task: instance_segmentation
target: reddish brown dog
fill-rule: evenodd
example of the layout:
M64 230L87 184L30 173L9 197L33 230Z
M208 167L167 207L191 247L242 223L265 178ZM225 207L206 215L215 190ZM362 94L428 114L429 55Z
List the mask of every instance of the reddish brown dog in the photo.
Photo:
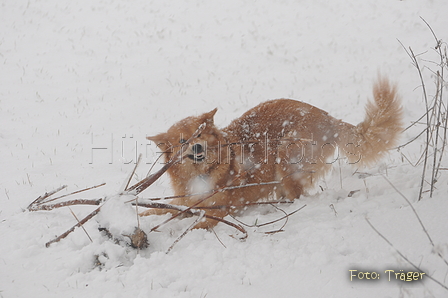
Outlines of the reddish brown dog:
M325 174L340 155L346 156L348 163L363 166L372 164L379 160L387 151L395 146L402 127L402 111L399 97L394 86L385 78L379 78L373 88L374 102L367 102L365 120L356 126L334 118L325 111L303 102L287 99L281 99L264 102L248 111L224 129L218 129L214 124L213 118L217 109L201 115L186 118L173 125L167 132L147 138L155 143L164 153L166 163L181 149L182 144L191 137L201 124L206 123L205 128L188 146L181 161L171 166L168 170L176 196L182 196L171 201L175 205L192 206L207 195L197 194L217 190L221 190L198 205L204 207L218 206L219 208L206 210L206 214L221 218L240 210L248 203L275 198L298 199L306 188L311 187L316 180ZM209 218L195 226L199 228L211 228L218 222ZM139 215L162 214L170 211L164 209L149 209ZM227 188L248 184L252 186L232 189ZM275 181L279 183L266 184Z

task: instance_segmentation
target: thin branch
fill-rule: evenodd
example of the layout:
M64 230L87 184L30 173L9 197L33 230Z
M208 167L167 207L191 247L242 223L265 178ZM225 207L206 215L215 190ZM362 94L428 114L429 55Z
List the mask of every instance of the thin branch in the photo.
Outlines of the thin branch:
M289 220L289 217L287 213L282 209L278 207L273 204L270 205L273 207L284 214L285 214L285 221L281 227L276 230L267 232L264 233L267 234L272 234L280 232L282 232L284 227L285 227Z
M93 240L92 239L88 233L85 229L83 225L81 225L81 227L91 242L93 243ZM77 221L79 224L79 220L78 218L72 210L70 207L69 209L71 213Z
M166 253L167 254L171 251L176 244L189 232L193 229L195 225L201 221L204 217L206 212L202 211L199 213L199 215L195 221L180 235L168 249Z
M427 237L432 247L435 248L434 242L433 241L429 234L429 233L424 225L417 212L411 203L404 194L397 189L383 174L382 176L395 191L405 200L410 207L418 221ZM448 262L439 252L438 254L440 258L444 261L447 266L448 266Z
M215 228L210 228L210 229L214 234L220 244L225 248L227 248L226 246L221 240L214 229Z
M61 235L50 241L46 243L46 247L48 247L53 243L58 242L66 237L78 227L82 226L85 223L99 213L101 206L100 206L83 219L80 221L78 221L78 223Z
M425 112L420 118L415 121L412 121L410 125L403 130L402 133L406 131L417 124L423 124L420 121L424 118L425 118L428 112ZM427 111L431 111L432 110L432 106L431 108ZM426 123L425 124L426 126Z
M163 151L156 159L148 171L146 175L146 177L149 177L154 167L162 156L163 156Z
M206 123L202 123L192 136L191 138L181 145L176 146L182 148L172 157L170 161L163 166L160 170L155 173L150 175L141 181L127 189L128 193L133 191L137 194L143 191L157 180L164 173L174 164L180 161L183 157L185 151L194 138L196 138L202 131L205 127ZM248 143L250 144L259 143L259 141L243 141L245 142L240 142L224 144L221 144L220 147L233 145L234 144L241 144ZM280 139L280 141L286 140L293 141L291 140L300 141L310 141L309 139L293 138L287 138L283 139ZM214 148L213 146L208 148Z
M240 204L226 205L201 206L195 208L197 209L203 209L207 210L218 209L230 209L235 207L240 208L248 207L250 206L265 205L284 204L292 204L295 202L291 201L268 201L266 202L252 202Z
M28 209L30 209L33 205L38 204L47 198L56 193L67 187L67 185L64 185L54 190L44 194L43 196L40 196L31 203L27 208Z
M135 173L137 168L141 161L142 155L141 153L140 153L136 163L131 173L130 173L125 186L123 187L123 191L125 191L127 190L130 183Z
M418 139L422 134L426 132L427 129L425 128L424 130L420 132L417 136L412 139L404 144L397 147L398 151L399 150L404 147L408 145Z
M435 33L432 28L429 24L424 18L420 16L421 20L426 24L432 33L435 40L436 40L437 44L438 45L434 48L438 49L439 48L440 50L440 44L441 40L438 39Z
M293 211L278 219L274 220L270 222L265 223L257 225L257 227L260 227L272 224L282 220L289 217L294 214L306 207L307 206L306 204L301 207Z
M262 144L266 144L266 139L263 140L251 140L235 142L227 143L220 143L219 145L213 146L208 146L209 149L213 149L231 146L236 145L245 145ZM272 141L276 141L281 142L285 141L294 142L302 142L300 141L307 142L312 142L313 140L314 139L302 138L276 138L274 139L267 139L267 140ZM173 148L180 147L183 145L175 145L177 146L173 146Z
M272 221L268 222L267 223L250 225L243 222L237 219L233 216L231 217L241 224L247 227L252 227L250 228L257 227L255 228L261 227L275 223L287 218L301 210L308 205L306 205L306 204L304 205L298 209L282 217Z
M259 205L263 205L270 204L268 205L279 204L292 204L294 201L270 201L266 202L256 202L239 204L227 205L200 206L195 207L195 209L202 210L230 209L234 207L242 207L240 208L251 206ZM181 211L185 210L186 206L175 205L164 203L155 202L151 200L152 201L146 202L133 202L132 205L134 206L139 205L137 206L148 208L169 209L174 210ZM133 199L125 203L137 200Z
M189 207L155 202L151 202L143 203L139 202L137 203L133 203L133 206L137 204L141 207L152 208L166 209L175 211L179 211L179 213L171 217L160 224L154 227L149 231L151 232L155 231L163 225L174 219L182 214L186 214L190 216L194 215L199 216L202 211L197 209L208 209L204 207L197 207L194 209L187 208ZM205 218L215 220L223 223L233 227L241 232L245 234L244 240L247 236L247 232L242 227L221 218L205 214L204 216Z
M381 175L386 181L407 203L410 207L417 219L423 230L427 236L432 246L434 246L434 244L428 232L422 222L415 209L411 203L404 194L397 189L394 184L392 184L388 178L383 175Z
M375 228L365 216L365 219L371 228L384 240L398 253L401 257L418 271L421 272L423 272L423 270L421 269L413 263L404 255L396 248L395 248L393 244ZM435 282L445 289L448 290L448 287L442 283L435 279L427 273L426 274L427 277Z
M206 218L209 219L215 220L219 222L221 222L232 227L233 227L238 230L244 234L244 236L239 238L241 240L245 240L248 236L248 234L246 230L241 226L226 220L222 218L208 215L205 215Z
M173 217L169 218L160 224L152 228L150 231L151 232L156 230L161 226L167 223L177 217L188 212L197 206L198 206L219 192L220 192L226 187L221 187L211 191L213 192L205 196L201 199L197 201L197 202L181 211L176 214L175 214L171 216ZM231 183L235 182L235 180L239 177L235 177L231 182ZM254 164L253 168L255 166Z
M44 204L48 204L46 203L52 202L59 199L70 196L76 194L93 189L106 185L106 183L104 183L90 187L75 191L68 194L63 195L49 200L43 201L37 204L39 205Z
M224 192L224 191L255 186L269 185L272 184L279 184L282 182L278 181L270 181L272 182L256 183L252 183L248 184L240 185L225 187L220 189L220 192ZM210 194L214 192L214 190L209 190L209 191L198 193L171 196L155 198L142 198L144 199L153 201L160 200L171 199L188 197L202 195ZM133 201L136 199L132 199L128 201L125 203Z
M409 48L410 52L412 56L410 57L413 59L414 65L417 68L418 72L422 85L423 95L425 102L426 112L427 110L426 116L427 120L426 141L425 156L424 160L422 177L421 182L419 193L419 197L418 200L421 200L422 196L424 181L426 172L426 168L428 157L428 152L430 137L430 125L429 110L428 101L425 84L421 70L416 57L413 52L411 48Z
M437 177L437 172L438 172L436 167L437 159L438 148L439 134L440 125L441 111L441 107L442 99L438 100L439 90L438 86L437 88L436 97L435 95L436 102L434 103L434 107L437 108L437 115L435 131L436 135L434 139L435 139L434 150L433 155L434 153L433 162L432 173L430 189L430 197L432 197ZM438 85L439 80L439 78L437 83ZM443 144L442 151L444 146Z
M103 200L101 199L93 200L95 199L75 199L77 200L73 200L59 203L55 204L43 204L31 206L28 211L44 211L42 210L49 211L58 208L69 206L78 205L100 205Z

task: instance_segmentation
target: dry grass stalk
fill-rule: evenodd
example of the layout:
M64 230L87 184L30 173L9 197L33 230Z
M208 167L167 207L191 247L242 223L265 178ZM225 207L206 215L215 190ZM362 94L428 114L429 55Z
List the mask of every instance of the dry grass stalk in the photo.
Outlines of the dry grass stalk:
M383 177L394 190L405 200L410 207L422 228L430 243L433 248L435 249L435 245L427 230L415 209L411 203L405 195L401 192L383 175ZM442 256L440 252L438 252L438 256L442 259L447 266L448 266L448 261Z
M43 195L39 197L26 208L30 211L51 210L57 208L68 206L77 205L99 205L102 201L102 199L93 200L89 199L78 199L59 203L53 204L47 204L50 202L66 197L99 187L105 185L104 183L98 185L83 189L51 199L47 199L54 194L67 187L66 185L62 186L57 189Z
M430 185L429 196L432 197L438 180L447 143L448 111L448 101L444 103L444 95L443 90L447 83L445 79L445 70L448 66L447 46L436 35L429 24L422 18L422 19L431 31L436 42L435 50L439 58L440 62L431 62L439 68L435 71L426 66L421 67L419 63L419 55L416 55L410 47L409 51L402 45L417 70L421 84L426 112L416 121L406 129L419 124L421 119L426 119L425 129L414 138L405 144L398 147L399 150L416 140L425 133L425 147L421 157L416 163L409 162L414 166L423 162L423 166L419 191L418 201L422 199L422 194L426 192L424 189L425 183ZM435 94L431 100L428 95L427 85L423 76L423 69L428 69L435 77ZM431 166L431 173L427 172L429 166Z
M93 242L92 238L90 236L86 230L85 229L83 225L81 225L81 227L91 242ZM69 206L69 209L71 213L77 221L79 224L79 220L78 218Z
M141 161L142 155L143 154L140 154L134 167L132 171L129 175L125 185L123 188L123 191L126 191L128 188L131 181L135 174L137 168Z
M171 251L176 244L184 237L186 236L188 232L192 230L196 224L200 222L204 217L205 216L205 212L204 211L200 211L200 213L196 220L180 235L168 249L166 253L167 254Z
M76 205L100 205L102 201L102 199L93 200L91 199L75 199L77 200L72 200L58 203L54 204L42 204L37 206L33 206L29 208L29 211L39 211L44 210L49 211L58 208Z
M49 197L67 187L67 185L64 185L50 192L43 194L45 195L40 196L31 203L27 208L29 210L35 206L42 203L45 199Z
M374 227L368 219L367 216L365 219L371 228L384 240L404 259L407 262L419 272L423 272L424 271L412 262L400 251L396 248L394 246L391 242ZM448 291L448 287L441 282L437 280L427 273L426 274L425 276L427 277L438 284L443 288Z
M287 213L283 210L274 205L275 204L271 202L270 204L275 208L285 214L283 217L276 219L272 221L260 224L256 223L256 224L251 225L244 223L233 216L231 217L235 220L241 224L247 227L253 228L257 228L265 226L270 225L283 220L286 219L285 223L282 226L282 227L274 231L268 232L265 233L270 234L275 233L283 231L283 228L286 224L290 216L296 213L301 210L307 206L306 204L299 208L289 213Z
M58 242L66 237L76 229L76 228L81 226L99 213L101 206L100 206L84 218L71 228L59 236L52 240L46 243L46 247L48 247L53 243Z
M214 190L212 190L205 192L197 193L182 195L170 196L154 198L143 198L143 199L152 201L170 199L180 198L185 197L189 197L193 196L210 194L214 192ZM221 189L221 191L234 190L232 189L244 188L248 187L266 185L275 184L279 184L282 182L278 181L270 181L272 182L257 183L253 183L241 185L231 186L225 187ZM134 199L131 200L127 202L135 201L134 200ZM149 205L148 208L152 208ZM257 204L259 203L255 203L253 204Z

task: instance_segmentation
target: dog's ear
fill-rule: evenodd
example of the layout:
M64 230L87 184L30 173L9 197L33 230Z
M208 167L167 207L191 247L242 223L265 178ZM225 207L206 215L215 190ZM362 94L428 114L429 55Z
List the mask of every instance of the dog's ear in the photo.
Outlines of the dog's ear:
M214 122L213 118L217 111L217 108L216 108L211 111L202 115L202 117L201 117L204 122L208 123L213 124Z
M166 133L162 133L154 136L149 136L145 138L151 141L153 141L158 147L161 144L165 144L167 142L167 138Z

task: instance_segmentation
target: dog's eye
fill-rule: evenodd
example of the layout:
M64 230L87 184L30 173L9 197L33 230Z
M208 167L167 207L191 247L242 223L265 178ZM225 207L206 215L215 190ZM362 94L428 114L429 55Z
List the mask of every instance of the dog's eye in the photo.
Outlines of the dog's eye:
M186 142L188 140L186 140L182 138L183 139L180 139L179 143L182 144Z
M201 137L201 134L200 134L196 137L199 138Z

